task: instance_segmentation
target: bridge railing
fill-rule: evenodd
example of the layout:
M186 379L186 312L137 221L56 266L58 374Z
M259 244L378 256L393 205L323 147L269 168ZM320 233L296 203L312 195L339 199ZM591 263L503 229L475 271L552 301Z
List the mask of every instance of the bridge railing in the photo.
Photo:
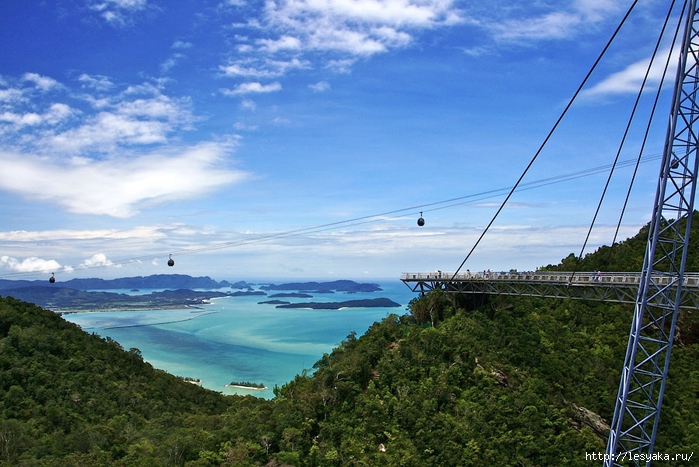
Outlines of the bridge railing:
M492 281L558 283L563 283L575 285L628 285L639 284L641 279L641 273L633 272L575 272L551 272L547 271L525 272L496 272L492 271L466 272L460 272L454 276L454 272L443 271L410 273L401 273L401 280L405 282L435 281L439 282L452 280L457 281L476 281L483 280ZM682 287L699 287L699 273L685 273ZM658 275L652 277L657 284L666 285L674 278L669 275Z

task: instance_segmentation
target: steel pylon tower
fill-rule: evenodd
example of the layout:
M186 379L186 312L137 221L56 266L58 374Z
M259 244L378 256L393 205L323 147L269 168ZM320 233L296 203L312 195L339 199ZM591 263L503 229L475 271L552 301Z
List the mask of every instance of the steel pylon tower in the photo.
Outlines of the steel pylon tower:
M699 86L699 14L696 0L686 0L683 20L685 25L671 111L643 267L619 389L604 462L604 466L613 466L651 464L650 456L653 452L667 378L684 276L696 189L698 163L697 152L698 148L699 112L697 93Z

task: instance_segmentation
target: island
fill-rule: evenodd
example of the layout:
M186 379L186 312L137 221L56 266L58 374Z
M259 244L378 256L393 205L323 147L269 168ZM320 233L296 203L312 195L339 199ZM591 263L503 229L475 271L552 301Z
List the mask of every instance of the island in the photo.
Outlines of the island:
M303 293L279 293L275 294L269 295L270 298L312 298L313 296L309 294Z
M227 295L236 297L241 296L258 296L263 295L261 296L266 296L266 293L261 291L239 291L231 293Z
M77 290L100 290L121 289L125 290L140 289L218 289L226 287L241 289L250 287L246 282L240 282L233 284L227 281L216 281L207 276L197 277L180 274L158 274L147 276L140 276L111 279L89 278L75 278L64 281L57 275L55 286L61 286ZM12 280L0 279L0 290L36 286L51 286L47 280L40 281Z
M301 292L324 293L344 292L347 293L370 292L382 291L381 287L377 284L369 283L359 283L349 280L339 280L328 282L316 282L286 283L277 285L273 284L264 285L259 288L262 290L293 290Z
M243 389L262 390L268 389L265 385L260 383L255 383L244 381L240 382L238 381L234 381L224 386L226 387L230 387Z
M299 308L323 310L334 310L345 308L399 307L400 305L386 298L342 301L293 303L277 299L286 297L304 299L314 298L309 292L314 290L318 293L369 293L383 290L376 284L366 283L362 284L349 280L340 280L329 282L305 282L261 285L258 290L254 290L249 283L243 281L232 284L226 281L218 282L208 277L196 277L174 274L104 280L100 279L74 279L52 283L48 281L0 280L0 294L33 303L61 314L91 311L131 311L192 308L194 312L204 310L203 306L210 304L212 299L226 297L267 296L267 291L280 291L269 296L274 299L257 303L273 305L279 308ZM151 293L130 294L107 291L114 288L144 292L154 289ZM221 289L238 287L237 291L221 291Z
M203 305L210 304L210 299L228 296L227 293L215 291L195 291L187 289L169 290L140 295L132 295L109 292L91 292L61 287L51 287L32 286L2 290L2 295L34 303L42 307L60 313L107 310L112 311L132 311L158 309L193 308L199 308Z
M266 301L258 302L258 304L281 305L284 305L292 303L291 302L279 300L268 300Z
M336 310L344 308L375 308L396 307L400 307L401 305L387 298L374 298L376 299L353 300L338 302L317 302L293 303L281 305L277 305L276 308L284 308L324 310Z

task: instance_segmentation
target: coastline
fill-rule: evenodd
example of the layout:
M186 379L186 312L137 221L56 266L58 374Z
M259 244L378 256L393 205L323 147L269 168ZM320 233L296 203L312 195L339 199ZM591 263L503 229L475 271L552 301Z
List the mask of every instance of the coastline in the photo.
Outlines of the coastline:
M202 306L185 304L183 305L169 305L153 306L115 307L93 308L54 308L50 310L60 315L67 314L90 313L128 312L142 312L153 311L176 310L192 310L193 313L203 313L208 311ZM206 303L203 305L210 305Z
M233 385L227 384L223 387L230 388L242 389L251 390L261 391L269 389L265 386L261 387L255 387L239 385Z

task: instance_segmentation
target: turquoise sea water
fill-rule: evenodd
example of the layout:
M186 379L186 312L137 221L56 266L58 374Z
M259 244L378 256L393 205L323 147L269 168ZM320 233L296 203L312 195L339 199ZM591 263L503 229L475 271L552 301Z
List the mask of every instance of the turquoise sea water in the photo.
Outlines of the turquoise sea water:
M316 294L312 299L279 298L291 302L324 302L386 297L400 304L401 308L354 308L338 310L278 309L273 305L257 304L270 298L262 296L227 297L218 299L200 309L160 310L133 312L99 312L68 314L64 318L81 326L85 331L109 337L120 343L124 349L137 348L142 352L143 358L155 367L176 375L201 379L203 387L229 394L252 394L259 397L272 398L274 385L281 386L305 370L310 370L324 353L328 353L353 331L360 337L374 323L393 313L403 315L410 299L417 296L399 281L381 284L383 292ZM264 384L268 389L260 391L224 387L232 381L245 381Z

